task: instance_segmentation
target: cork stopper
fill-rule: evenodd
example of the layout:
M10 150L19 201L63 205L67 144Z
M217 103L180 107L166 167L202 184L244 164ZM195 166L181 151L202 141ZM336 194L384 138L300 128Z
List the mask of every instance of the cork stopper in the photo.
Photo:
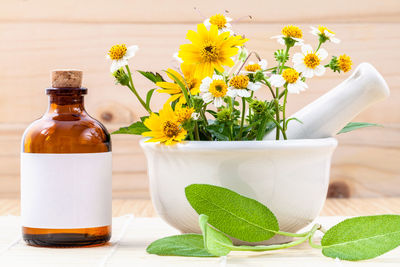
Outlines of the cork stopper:
M82 84L82 79L83 73L81 70L65 69L62 69L58 70L53 70L51 73L52 88L80 88Z

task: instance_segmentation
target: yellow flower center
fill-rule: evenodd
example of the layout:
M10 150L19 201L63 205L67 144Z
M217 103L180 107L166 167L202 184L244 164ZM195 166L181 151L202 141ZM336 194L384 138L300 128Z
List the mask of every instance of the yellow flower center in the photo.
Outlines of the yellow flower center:
M228 86L227 85L224 81L220 80L214 80L210 85L209 92L215 97L223 97L226 95Z
M338 64L341 70L345 72L349 72L347 71L351 70L352 62L350 57L345 54L344 54L340 56L338 60Z
M286 25L282 30L282 34L286 36L286 37L301 38L302 38L302 32L300 28L296 26L292 25Z
M219 14L215 14L217 15L211 16L209 20L210 24L215 25L220 29L224 28L227 22L227 21L224 15Z
M191 108L186 107L182 108L177 108L175 111L176 114L178 118L178 122L184 122L190 119L193 112L194 112L194 108Z
M219 53L217 48L215 45L211 44L205 44L202 49L201 48L200 54L203 60L203 61L210 62L214 61L219 58Z
M245 67L245 69L246 71L255 72L259 70L261 70L261 66L260 65L256 63L257 64L250 64Z
M181 131L180 126L179 124L173 121L165 121L164 123L163 121L162 127L164 135L170 138L172 138L178 135L180 132Z
M322 35L323 34L325 33L325 30L332 34L336 34L335 33L327 28L328 27L323 26L320 25L319 27L318 25L318 29Z
M248 77L244 75L239 75L232 77L232 78L229 83L232 86L238 89L246 89L248 85L249 81L249 77Z
M298 80L299 76L299 74L296 70L292 69L285 69L282 74L282 76L285 80L286 82L290 83L294 83Z
M127 50L125 43L120 45L116 45L112 46L108 53L108 54L112 60L118 60L122 58L126 54Z
M305 65L309 68L313 69L319 65L320 63L320 58L314 53L310 53L306 55L303 60Z

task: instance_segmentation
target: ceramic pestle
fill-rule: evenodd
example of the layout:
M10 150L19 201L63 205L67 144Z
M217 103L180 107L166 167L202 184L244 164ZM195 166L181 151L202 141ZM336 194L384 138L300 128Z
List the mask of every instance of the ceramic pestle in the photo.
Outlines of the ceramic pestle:
M355 70L351 76L334 88L290 117L298 118L302 123L300 123L294 120L290 121L286 133L288 139L300 139L323 138L336 135L342 128L356 116L371 105L389 96L390 92L387 84L379 72L370 63L361 63ZM276 138L276 131L274 130L264 137L264 140L271 140Z

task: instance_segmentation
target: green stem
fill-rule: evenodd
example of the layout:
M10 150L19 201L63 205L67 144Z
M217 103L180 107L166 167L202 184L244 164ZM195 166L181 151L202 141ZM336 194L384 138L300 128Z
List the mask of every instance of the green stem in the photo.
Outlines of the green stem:
M290 47L288 46L286 46L285 54L285 58L284 61L280 62L279 62L277 70L277 73L280 74L282 73L282 70L285 65L286 61L287 63L286 57L288 54Z
M283 106L283 129L282 133L285 140L287 140L286 133L287 128L286 121L286 106L288 91L287 87L285 90L285 92Z
M198 141L200 141L199 130L198 129L198 125L197 121L195 121L195 125L194 129L195 139Z
M135 95L141 104L146 110L150 114L152 113L151 109L147 107L146 108L146 104L140 96L136 90L134 86L131 74L131 72L128 65L125 66L129 77L130 82L130 86L129 84L128 87Z
M276 98L275 97L274 104L275 102L276 116L276 122L277 126L279 125L280 127L280 115L279 104L279 100ZM280 138L280 130L278 126L276 129L276 140L279 140ZM279 94L279 88L276 88L276 96L280 95Z
M229 245L221 244L230 249L233 251L266 251L282 249L289 248L300 244L306 241L311 237L313 236L320 226L321 225L315 224L312 228L305 236L295 241L283 244L264 246L233 246Z
M317 52L320 48L322 44L321 40L320 42L319 40L319 44L315 52Z
M240 128L237 140L241 140L243 129L245 117L245 112L246 102L244 97L242 97L242 108L241 121Z
M265 79L262 81L266 82L263 84L267 85L267 86L269 89L274 99L275 98L276 98L275 94L269 82Z

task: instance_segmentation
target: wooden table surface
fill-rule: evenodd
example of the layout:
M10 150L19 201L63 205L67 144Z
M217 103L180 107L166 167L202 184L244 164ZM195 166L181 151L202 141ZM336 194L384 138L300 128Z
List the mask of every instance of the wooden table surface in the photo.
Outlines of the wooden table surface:
M320 216L355 216L381 214L400 214L400 197L396 197L394 198L361 198L339 199L327 199L323 209L321 212ZM137 217L157 217L156 213L150 200L144 199L113 199L113 218L127 214L133 214ZM20 204L19 199L12 198L8 199L0 199L0 216L9 215L14 215L18 216L20 213Z
M305 243L289 249L265 253L232 253L227 257L213 258L163 257L146 254L146 247L154 240L171 235L178 234L177 230L168 225L157 216L150 200L130 199L113 199L113 236L108 245L91 248L67 249L34 248L26 245L21 238L19 224L19 217L3 215L20 215L19 200L15 199L0 199L0 249L0 266L36 266L40 267L51 266L75 266L96 266L100 267L111 266L206 266L273 266L277 267L300 266L322 266L326 267L349 266L393 267L398 267L400 263L400 247L375 259L361 262L340 261L322 256L320 250L311 248ZM321 217L317 217L317 222L328 228L344 219L343 216L366 215L388 213L395 213L400 214L400 198L369 198L365 199L328 199L321 213ZM314 241L318 241L321 236L316 236Z

